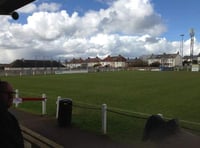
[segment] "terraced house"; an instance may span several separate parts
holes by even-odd
[[[161,66],[163,67],[167,67],[170,68],[178,66],[182,66],[182,58],[179,53],[178,51],[176,54],[167,54],[165,53],[157,55],[152,54],[149,58],[148,61],[148,65],[153,65],[151,64],[157,63]]]
[[[101,59],[98,57],[92,58],[88,57],[88,58],[84,60],[81,58],[76,59],[74,58],[65,64],[67,68],[73,69],[74,68],[84,68],[88,67],[86,68],[102,67],[119,68],[125,68],[126,66],[127,59],[124,57],[120,55],[116,56],[107,56],[106,58],[102,59]]]

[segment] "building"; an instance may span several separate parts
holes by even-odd
[[[102,67],[119,68],[125,68],[126,66],[126,60],[127,62],[126,58],[120,55],[116,56],[107,56],[106,58],[102,59],[101,59],[98,57],[93,58],[89,57],[88,58],[84,60],[80,58],[81,59],[76,59],[74,58],[68,62],[64,64],[66,65],[66,67],[71,69],[82,68],[89,68]]]
[[[77,58],[79,59],[74,58],[68,62],[65,63],[65,64],[68,69],[71,69],[82,68],[85,62],[84,61],[82,58]]]
[[[97,67],[101,66],[101,62],[102,60],[98,57],[92,58],[88,57],[85,61],[85,63],[88,65],[86,66],[90,68],[91,67]]]
[[[159,63],[160,66],[165,67],[172,68],[178,66],[182,66],[182,58],[179,54],[179,52],[175,54],[168,54],[164,53],[159,55],[156,55],[152,54],[148,60],[148,65],[153,65],[155,63]]]
[[[183,65],[189,65],[193,64],[197,64],[200,62],[198,62],[200,59],[199,60],[200,55],[193,55],[192,57],[190,56],[184,56],[183,59]]]
[[[103,59],[101,63],[103,67],[107,67],[118,68],[125,68],[126,66],[127,59],[124,57],[120,55],[116,56],[107,56],[107,57]]]
[[[65,66],[61,64],[61,63],[54,60],[28,60],[22,59],[18,59],[16,60],[9,64],[8,63],[4,69],[7,70],[20,69],[24,68],[22,69],[44,69],[55,68],[53,69],[57,68],[61,68]]]
[[[3,70],[2,72],[1,70],[1,74],[10,75],[19,75],[17,74],[23,75],[27,75],[44,74],[51,74],[58,70],[65,69],[65,66],[59,62],[54,60],[32,60],[18,59],[9,64],[4,65]]]

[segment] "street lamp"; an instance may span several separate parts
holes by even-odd
[[[182,53],[180,53],[183,59],[183,40],[184,34],[179,35],[181,36],[180,51]]]

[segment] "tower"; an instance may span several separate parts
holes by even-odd
[[[183,40],[184,34],[180,34],[181,38],[180,47],[180,53],[183,59]]]
[[[194,42],[194,37],[195,33],[193,28],[191,28],[190,31],[190,59],[192,64],[193,60],[193,56]]]

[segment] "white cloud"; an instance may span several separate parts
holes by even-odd
[[[38,11],[54,12],[59,11],[61,7],[61,5],[57,3],[42,3],[37,7],[35,3],[31,3],[27,5],[26,5],[23,7],[17,10],[18,12],[23,13],[30,13]]]
[[[43,4],[39,5],[38,10],[41,11],[55,12],[59,10],[61,6],[60,4],[54,3],[41,3]]]
[[[110,33],[117,32],[118,32],[131,35],[140,34],[149,34],[154,36],[159,35],[165,31],[166,31],[166,29],[164,25],[160,16],[153,11],[153,8],[151,4],[148,0],[121,0],[114,2],[111,6],[111,7],[105,10],[101,10],[99,13],[101,18],[100,23],[99,25],[102,26],[103,31]]]
[[[32,59],[39,58],[52,58],[65,57],[69,58],[78,57],[86,58],[90,56],[94,57],[97,56],[116,55],[120,54],[127,57],[137,57],[146,54],[169,52],[177,52],[181,46],[179,41],[170,42],[158,36],[166,31],[166,27],[163,23],[162,17],[154,11],[153,7],[149,0],[117,0],[113,1],[111,0],[108,8],[97,11],[87,11],[83,16],[79,16],[77,12],[75,12],[71,15],[65,10],[59,11],[61,5],[54,3],[49,3],[51,4],[44,3],[35,8],[35,4],[30,5],[25,12],[29,12],[34,11],[34,13],[27,18],[27,24],[10,23],[8,17],[2,17],[0,27],[0,54],[5,56],[0,57],[0,63],[10,62],[18,58]],[[189,41],[185,41],[184,47],[188,49]]]
[[[31,13],[35,11],[36,11],[37,7],[34,3],[29,3],[31,4],[26,5],[23,7],[17,10],[18,12],[23,13]]]

